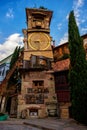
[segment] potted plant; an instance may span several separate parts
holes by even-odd
[[[8,118],[8,114],[2,113],[0,113],[0,121],[7,120]]]

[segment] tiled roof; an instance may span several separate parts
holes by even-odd
[[[58,61],[57,62],[53,64],[53,70],[56,71],[68,70],[69,68],[70,62],[69,58],[64,60]]]

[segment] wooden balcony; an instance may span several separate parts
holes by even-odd
[[[58,90],[56,91],[57,95],[58,102],[70,102],[70,91],[68,90]]]

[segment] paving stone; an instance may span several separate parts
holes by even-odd
[[[82,125],[77,123],[76,121],[72,119],[68,119],[68,120],[66,119],[62,120],[64,119],[53,118],[37,119],[12,119],[14,118],[10,119],[6,121],[0,121],[0,130],[87,130],[87,126]]]

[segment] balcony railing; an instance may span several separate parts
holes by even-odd
[[[34,56],[32,55],[30,60],[24,60],[23,63],[23,69],[51,69],[51,59],[47,58],[45,58],[42,56]]]

